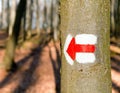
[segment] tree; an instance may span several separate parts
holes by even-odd
[[[9,18],[10,17],[6,15],[9,15],[9,0],[2,0],[0,1],[1,3],[0,7],[1,5],[0,9],[1,7],[0,12],[1,12],[0,15],[0,26],[3,30],[4,29],[8,28]]]
[[[31,0],[27,0],[26,11],[26,17],[25,21],[26,29],[26,33],[28,37],[26,38],[30,38],[31,36],[31,28],[32,24],[32,20],[31,16],[32,18],[31,13],[32,15],[31,10]]]
[[[59,40],[59,34],[58,30],[59,20],[58,7],[59,9],[59,0],[54,0],[52,1],[53,3],[53,17],[52,24],[54,32],[53,31],[53,36],[55,41]]]
[[[61,87],[61,93],[111,93],[111,85],[110,64],[109,44],[110,26],[110,1],[108,0],[61,0],[61,36],[62,62],[62,66]],[[92,53],[92,57],[90,57],[90,59],[88,54],[85,56],[88,56],[84,58],[82,57],[86,55],[84,54],[89,52]],[[96,41],[92,46],[92,43],[90,44],[89,43]],[[86,42],[88,42],[88,44],[83,44]],[[76,43],[80,42],[77,45]],[[80,44],[81,42],[83,45]]]
[[[14,59],[13,61],[14,55],[14,54],[17,43],[20,30],[20,26],[22,17],[25,11],[26,4],[26,0],[20,0],[20,2],[17,8],[17,11],[15,7],[16,3],[15,5],[15,0],[12,0],[13,3],[12,4],[11,10],[12,9],[10,12],[10,16],[11,18],[8,33],[9,31],[9,35],[8,40],[6,44],[6,48],[5,55],[3,59],[3,62],[0,63],[0,72],[5,71],[7,72],[12,69],[12,65],[14,64]],[[1,77],[0,79],[1,81]]]
[[[115,37],[118,38],[120,37],[120,1],[118,0],[116,0],[115,4],[117,5],[115,6],[116,8],[115,14],[116,12],[115,19],[115,24],[116,22],[115,26],[116,30],[115,28],[116,32],[115,30]]]
[[[11,36],[13,31],[14,21],[15,23],[16,10],[16,0],[13,0],[11,1],[12,5],[10,11],[10,18],[9,31],[9,36]]]
[[[3,11],[2,16],[2,28],[5,28],[6,23],[6,19],[4,18],[6,18],[5,5],[5,0],[2,0],[2,13]]]

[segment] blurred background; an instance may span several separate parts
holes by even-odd
[[[0,93],[60,93],[60,70],[61,64],[60,43],[60,28],[59,30],[60,18],[59,14],[60,8],[60,1],[58,0],[0,0],[0,69],[3,68],[0,72]],[[111,63],[112,85],[112,93],[120,93],[120,0],[111,0],[111,11],[110,42]]]
[[[120,93],[120,0],[111,0],[111,23],[110,38],[110,44],[111,60],[111,67],[112,69],[111,68],[112,80],[112,84],[113,90],[112,88],[112,93]]]

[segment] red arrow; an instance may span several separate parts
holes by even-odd
[[[88,52],[89,53],[93,53],[95,50],[95,45],[87,44],[75,44],[75,38],[72,38],[72,39],[66,51],[73,60],[75,60],[76,54],[76,52],[80,52],[84,53]]]

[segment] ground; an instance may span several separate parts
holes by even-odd
[[[59,93],[60,91],[60,66],[61,62],[60,57],[60,43],[58,42],[54,43],[53,41],[48,42],[50,43],[40,44],[42,43],[38,44],[35,43],[36,41],[32,41],[27,40],[22,46],[22,47],[19,46],[16,48],[15,55],[14,59],[16,64],[17,64],[17,68],[14,68],[5,78],[1,83],[0,81],[0,93],[57,93],[55,92]],[[3,45],[6,43],[5,38],[7,38],[7,35],[2,33],[0,33],[0,46],[5,46]],[[2,47],[0,49],[0,62],[2,62],[3,57],[5,53],[5,49]],[[3,71],[4,73],[1,74],[1,76],[5,76],[6,73]],[[38,40],[38,38],[35,39]]]

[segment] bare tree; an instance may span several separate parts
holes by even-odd
[[[26,22],[25,21],[26,28],[25,26],[26,30],[26,31],[28,38],[31,37],[31,0],[27,0],[26,13],[26,20],[25,18]]]
[[[115,20],[116,26],[115,24],[116,28],[115,31],[116,29],[115,33],[115,37],[118,38],[120,38],[120,1],[118,0],[114,0],[116,1],[115,4],[115,11],[116,9],[115,14],[116,14],[115,16]]]
[[[52,0],[45,0],[46,8],[46,19],[45,17],[46,21],[46,24],[47,32],[50,32],[52,27]]]
[[[32,29],[35,29],[37,25],[37,22],[35,21],[39,20],[37,18],[37,2],[38,4],[37,0],[34,0],[32,6],[32,12],[33,10],[32,15]],[[39,8],[38,9],[39,11]]]
[[[45,0],[38,0],[39,6],[40,7],[39,12],[39,18],[40,16],[39,20],[39,24],[40,30],[44,29],[45,25],[44,27],[45,21]]]
[[[10,14],[10,0],[7,0],[6,4],[7,2],[7,9],[6,7],[7,11],[7,15],[6,13],[7,17],[6,19],[7,25],[8,28],[9,23],[10,20],[8,19],[10,19],[8,15]]]
[[[4,8],[4,0],[2,0],[2,15],[1,13],[2,17],[2,20],[1,25],[2,23],[2,27],[3,29],[3,25],[5,20],[4,16],[5,18],[4,13],[5,9]]]
[[[40,12],[39,8],[40,9],[39,3],[40,5],[40,1],[38,0],[36,0],[36,7],[37,5],[36,9],[37,7],[36,12],[36,26],[37,34],[40,35],[40,30],[39,23],[40,25],[39,19],[40,21],[40,17],[39,10]]]
[[[52,20],[53,18],[52,23],[53,29],[54,33],[53,31],[53,36],[55,41],[59,40],[59,32],[58,28],[59,22],[59,15],[58,11],[59,5],[59,0],[52,0],[53,5],[52,3],[53,7],[53,16]]]
[[[0,29],[2,26],[2,2],[1,0],[0,11]]]
[[[7,11],[8,7],[7,9],[8,5],[7,4],[8,0],[2,0],[2,28],[5,29],[6,28],[8,24],[7,15],[8,11],[7,13],[8,9]]]
[[[12,0],[11,3],[12,4],[10,10],[10,17],[9,30],[8,29],[9,33],[10,37],[12,34],[12,33],[15,20],[16,12],[16,0]]]
[[[9,36],[6,44],[6,48],[5,55],[3,59],[3,61],[4,62],[0,63],[0,70],[1,70],[3,69],[7,71],[11,69],[12,65],[13,63],[14,65],[13,57],[14,59],[14,54],[17,43],[20,30],[20,28],[21,20],[25,11],[26,4],[26,0],[20,0],[20,2],[18,6],[17,11],[16,10],[16,2],[15,4],[16,0],[12,0],[11,10],[12,9],[10,12],[10,17],[11,19],[9,25]]]

